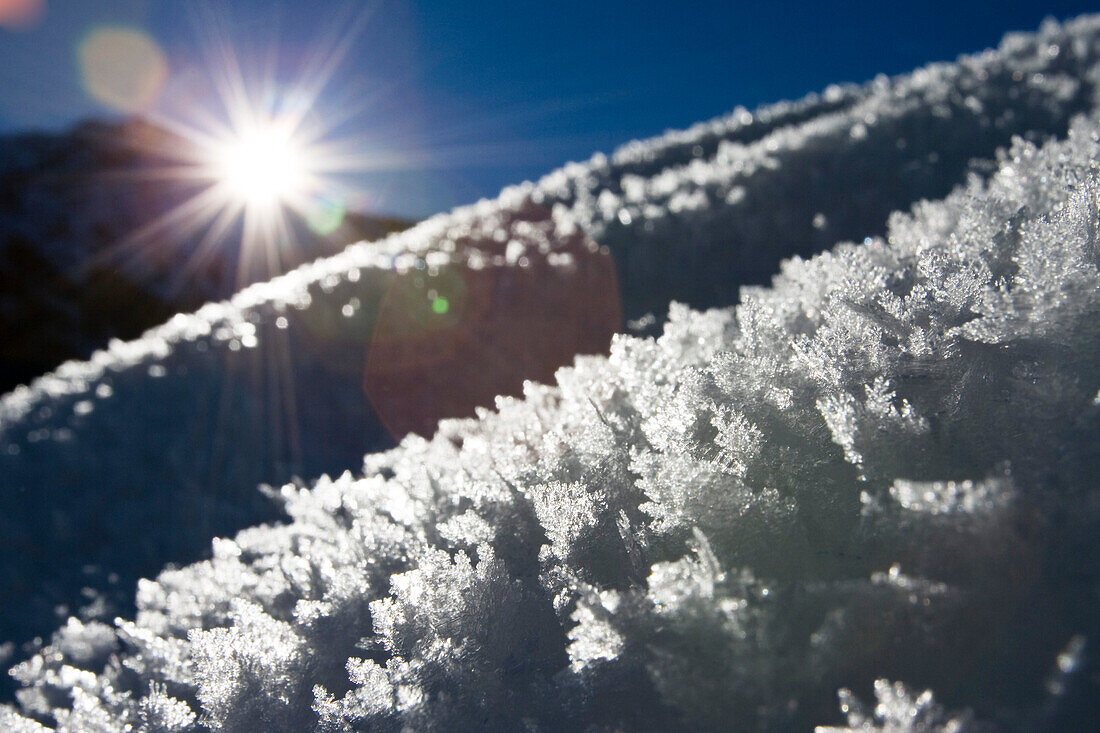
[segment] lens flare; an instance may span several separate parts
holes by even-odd
[[[528,201],[515,220],[485,218],[492,225],[457,225],[439,237],[463,241],[462,247],[488,261],[475,269],[471,254],[433,268],[423,259],[404,268],[396,263],[385,278],[377,280],[386,290],[372,312],[376,314],[365,355],[364,390],[378,418],[398,441],[412,431],[427,438],[435,433],[439,419],[475,416],[477,408],[492,406],[498,395],[522,395],[525,381],[551,383],[558,368],[572,363],[577,355],[606,353],[614,333],[621,331],[622,314],[615,265],[610,255],[578,228],[558,226],[551,210]],[[508,264],[507,252],[515,248],[536,253],[550,242],[551,252]]]
[[[309,55],[295,64],[299,77],[285,83],[277,78],[279,51],[275,45],[265,54],[252,54],[246,61],[265,57],[268,63],[243,67],[225,26],[211,9],[198,20],[207,78],[200,78],[187,68],[161,92],[168,66],[156,43],[136,29],[97,29],[82,42],[79,55],[86,88],[91,96],[120,111],[144,110],[151,99],[162,98],[149,120],[164,133],[138,145],[158,163],[141,173],[143,178],[173,180],[185,199],[104,253],[99,264],[120,263],[173,243],[187,254],[176,279],[221,277],[206,275],[211,268],[235,268],[235,287],[270,278],[310,259],[313,236],[335,236],[347,218],[348,177],[371,166],[348,141],[332,139],[334,133],[361,109],[349,102],[334,110],[318,101],[370,16],[367,11],[350,7]]]
[[[164,54],[156,42],[141,30],[133,28],[99,28],[91,32],[80,44],[78,54],[82,82],[87,93],[97,101],[116,111],[130,113],[146,110],[158,99],[168,75],[168,64]]]
[[[340,198],[326,197],[314,201],[307,215],[307,222],[311,231],[322,236],[326,236],[336,232],[347,217],[347,206]]]
[[[13,30],[24,30],[30,28],[40,18],[44,8],[44,0],[0,0],[0,27],[6,27]]]

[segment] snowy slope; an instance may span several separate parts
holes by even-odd
[[[215,543],[214,560],[141,584],[136,623],[67,625],[50,648],[20,669],[25,710],[64,728],[187,730],[201,709],[205,726],[229,730],[377,729],[548,728],[717,728],[732,720],[771,730],[828,721],[835,689],[887,675],[944,689],[945,698],[1003,724],[1055,720],[1071,703],[1043,700],[1043,681],[1065,647],[1064,694],[1096,626],[1094,586],[1066,585],[1060,561],[1073,556],[1095,571],[1095,493],[1083,479],[1095,465],[1096,261],[1095,123],[1081,124],[1071,142],[992,157],[1012,134],[1063,136],[1073,113],[1096,111],[1100,20],[1088,19],[1005,40],[999,51],[710,123],[570,167],[404,233],[311,265],[61,370],[0,400],[0,488],[9,507],[2,533],[13,540],[4,621],[18,640],[47,624],[52,604],[78,605],[78,585],[126,581],[197,553],[210,536],[270,515],[253,486],[355,466],[364,451],[383,444],[386,413],[438,417],[428,368],[424,393],[389,405],[373,361],[452,363],[430,352],[432,342],[463,356],[480,343],[458,307],[469,294],[517,287],[531,270],[546,293],[563,289],[599,317],[569,337],[577,352],[609,336],[608,282],[617,282],[629,318],[679,298],[699,306],[735,303],[739,284],[762,280],[783,257],[883,232],[888,213],[945,193],[969,171],[1001,169],[996,179],[893,219],[889,236],[787,264],[772,290],[748,290],[738,309],[701,314],[676,309],[661,341],[617,339],[609,358],[590,358],[479,421],[449,423],[431,443],[412,437],[394,452],[367,457],[364,477],[282,490],[294,523]],[[424,339],[404,350],[385,320],[409,292],[425,309]],[[883,686],[879,719],[911,708],[938,725],[932,703]],[[520,308],[543,341],[558,323],[525,300]],[[960,664],[1012,668],[1010,685]],[[498,391],[514,393],[525,373],[502,370]],[[1082,499],[1081,512],[1065,513],[1072,492]],[[1034,643],[1004,646],[1027,631]]]

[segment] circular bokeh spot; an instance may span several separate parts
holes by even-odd
[[[557,369],[571,363],[578,354],[606,354],[612,335],[621,328],[621,309],[614,264],[609,254],[577,229],[561,230],[546,209],[530,203],[518,213],[501,212],[501,220],[451,231],[455,253],[449,264],[434,267],[421,263],[393,273],[387,292],[382,296],[368,351],[364,388],[380,420],[397,439],[411,432],[430,436],[441,418],[473,416],[477,407],[492,407],[497,395],[520,395],[525,380],[551,382]]]
[[[5,27],[14,30],[22,30],[31,27],[41,16],[45,6],[44,0],[0,0],[0,27]]]
[[[335,198],[326,198],[313,201],[307,212],[307,224],[314,233],[323,236],[330,235],[337,231],[344,222],[347,214],[347,208],[342,200]]]
[[[168,76],[168,65],[165,55],[156,42],[143,31],[135,28],[104,27],[93,30],[81,42],[78,48],[79,69],[84,90],[95,100],[116,111],[127,113],[133,113],[149,108],[157,99]]]

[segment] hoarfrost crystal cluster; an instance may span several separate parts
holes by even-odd
[[[685,160],[679,173],[623,180],[623,191],[591,198],[566,191],[581,173],[570,168],[507,197],[529,197],[597,237],[618,226],[622,237],[679,222],[665,254],[690,261],[700,233],[765,189],[733,182],[824,135],[835,146],[897,138],[884,120],[904,114],[952,117],[952,105],[987,111],[1004,96],[1041,95],[1059,112],[1087,86],[1089,98],[1065,137],[1040,144],[1020,139],[998,154],[989,177],[974,175],[947,196],[892,215],[884,235],[785,260],[770,287],[745,287],[735,306],[702,312],[673,303],[659,338],[615,336],[608,356],[580,357],[549,385],[531,384],[472,419],[444,420],[430,440],[413,435],[391,450],[366,456],[361,470],[275,492],[290,519],[215,541],[212,558],[139,582],[133,620],[67,622],[37,654],[15,667],[19,706],[0,709],[7,729],[75,731],[726,730],[1036,730],[1096,723],[1100,574],[1100,406],[1100,118],[1095,113],[1095,66],[1060,75],[1031,68],[1054,59],[1095,57],[1100,21],[1090,19],[1004,42],[1001,51],[864,88],[830,90],[821,102],[772,111],[786,122],[752,142],[720,142],[725,127],[741,129],[739,116],[595,161],[585,177],[625,165],[646,177],[657,158],[717,149],[710,160]],[[844,214],[838,205],[820,218],[806,211],[805,225],[819,232]],[[960,98],[953,80],[971,73],[982,81]],[[863,180],[827,181],[857,195]]]

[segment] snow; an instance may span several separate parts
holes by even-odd
[[[0,486],[9,510],[1,520],[12,551],[4,574],[31,588],[4,606],[7,634],[20,640],[77,609],[83,585],[97,598],[15,671],[20,713],[62,730],[345,730],[806,729],[816,724],[894,730],[1085,728],[1096,719],[1098,462],[1100,147],[1100,17],[1006,38],[999,50],[714,121],[573,165],[380,242],[319,261],[57,371],[0,399]],[[529,382],[470,418],[445,420],[430,438],[413,434],[383,453],[387,437],[364,389],[365,351],[389,290],[439,272],[518,272],[567,255],[544,271],[552,287],[572,287],[580,267],[598,268],[609,250],[627,318],[668,311],[659,339],[615,335],[605,356],[580,356],[548,385]],[[253,523],[201,560],[138,583],[135,614],[125,605],[133,578],[196,557],[211,538]],[[2,707],[8,727],[35,725]],[[264,481],[286,521],[254,486]],[[870,713],[857,701],[872,691],[879,703]]]

